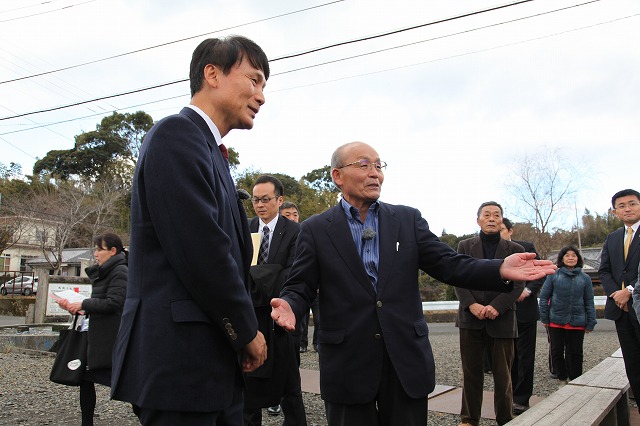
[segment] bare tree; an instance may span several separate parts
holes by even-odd
[[[87,192],[74,181],[63,181],[54,186],[46,186],[39,190],[33,197],[31,201],[34,208],[33,214],[44,220],[34,221],[36,232],[44,257],[56,274],[59,274],[62,261],[63,249],[69,245],[77,228],[95,211]]]
[[[535,232],[534,243],[543,259],[551,249],[550,231],[555,224],[564,219],[559,213],[572,210],[576,198],[580,192],[586,186],[588,166],[584,168],[585,172],[578,172],[571,164],[568,156],[563,155],[561,150],[549,151],[542,149],[532,154],[525,154],[515,159],[512,163],[508,174],[505,178],[507,192],[514,198],[514,203],[508,206],[510,213],[531,224]]]

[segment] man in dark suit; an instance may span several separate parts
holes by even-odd
[[[482,354],[488,349],[491,355],[491,368],[494,380],[494,404],[497,424],[505,424],[512,419],[512,395],[511,372],[514,350],[514,340],[517,336],[517,328],[514,304],[524,289],[524,282],[516,281],[510,292],[503,292],[455,288],[459,306],[456,324],[459,329],[460,347],[463,375],[463,382],[461,416],[461,425],[470,426],[477,426],[480,419],[483,394],[484,370]],[[480,259],[503,259],[512,254],[525,252],[522,246],[500,238],[503,211],[501,206],[492,200],[481,204],[477,212],[477,222],[481,229],[479,236],[460,241],[458,252]],[[483,279],[478,277],[479,283]]]
[[[265,339],[259,331],[247,284],[252,251],[248,222],[231,176],[221,140],[232,128],[251,129],[256,114],[265,100],[263,90],[269,71],[267,57],[259,46],[244,37],[235,36],[224,39],[206,39],[194,50],[190,68],[191,104],[183,110],[156,123],[144,140],[134,176],[131,206],[131,237],[128,290],[113,359],[112,398],[132,403],[142,424],[164,425],[243,424],[242,371],[253,371],[264,362],[266,355]]]
[[[608,296],[605,306],[605,318],[615,321],[616,328],[625,363],[625,367],[632,391],[636,399],[640,394],[640,325],[632,301],[632,293],[638,279],[638,271],[640,260],[640,236],[638,230],[640,223],[640,193],[632,188],[617,192],[612,198],[612,205],[615,215],[623,222],[624,226],[608,235],[602,248],[599,274],[604,291]]]
[[[279,214],[279,208],[283,202],[283,186],[280,180],[272,176],[264,175],[258,177],[253,188],[252,204],[257,216],[251,219],[249,226],[252,233],[261,233],[261,239],[257,262],[250,270],[251,293],[254,297],[254,306],[260,330],[266,338],[268,348],[268,357],[264,364],[255,371],[246,375],[245,407],[244,414],[246,426],[258,426],[262,424],[262,412],[260,408],[281,405],[284,416],[283,426],[306,426],[306,416],[302,397],[298,345],[293,336],[278,326],[274,326],[271,316],[270,300],[279,294],[293,264],[296,242],[299,231],[299,224],[290,220]]]
[[[523,290],[516,302],[516,314],[518,334],[515,343],[514,359],[511,370],[513,397],[513,414],[520,414],[529,408],[529,401],[532,395],[535,364],[535,358],[537,327],[537,322],[540,317],[537,296],[544,280],[535,280],[526,282]],[[523,247],[525,252],[536,253],[536,259],[540,259],[532,242],[511,239],[513,232],[513,225],[508,218],[503,218],[501,230],[501,237],[507,241],[511,241]]]
[[[428,407],[427,396],[435,387],[434,359],[428,337],[428,327],[423,314],[418,283],[418,268],[441,280],[461,286],[507,291],[513,287],[502,279],[528,279],[540,277],[555,270],[550,261],[532,261],[534,255],[516,255],[504,260],[479,260],[456,253],[433,234],[417,209],[378,202],[386,165],[372,147],[359,141],[340,146],[331,158],[332,180],[342,192],[342,199],[335,207],[302,222],[297,244],[295,261],[280,298],[272,300],[272,317],[289,331],[294,331],[298,320],[309,310],[310,303],[318,295],[322,320],[318,335],[321,395],[324,400],[329,425],[422,425],[427,423]]]

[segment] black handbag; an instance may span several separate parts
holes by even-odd
[[[87,346],[88,348],[87,332],[81,332],[77,330],[77,323],[79,315],[76,313],[71,329],[61,330],[58,342],[58,348],[57,352],[50,375],[50,380],[56,383],[72,386],[80,386],[87,364]]]

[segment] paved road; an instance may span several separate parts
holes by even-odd
[[[25,322],[25,318],[23,317],[7,316],[0,316],[0,326],[9,325],[17,325],[24,324]]]

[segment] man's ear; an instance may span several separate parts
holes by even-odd
[[[220,71],[214,64],[209,64],[204,67],[203,73],[203,83],[207,84],[211,87],[217,87],[219,82],[218,78]]]
[[[336,168],[335,168],[331,170],[331,174],[334,184],[338,187],[340,187],[342,184],[341,174],[340,169]]]

